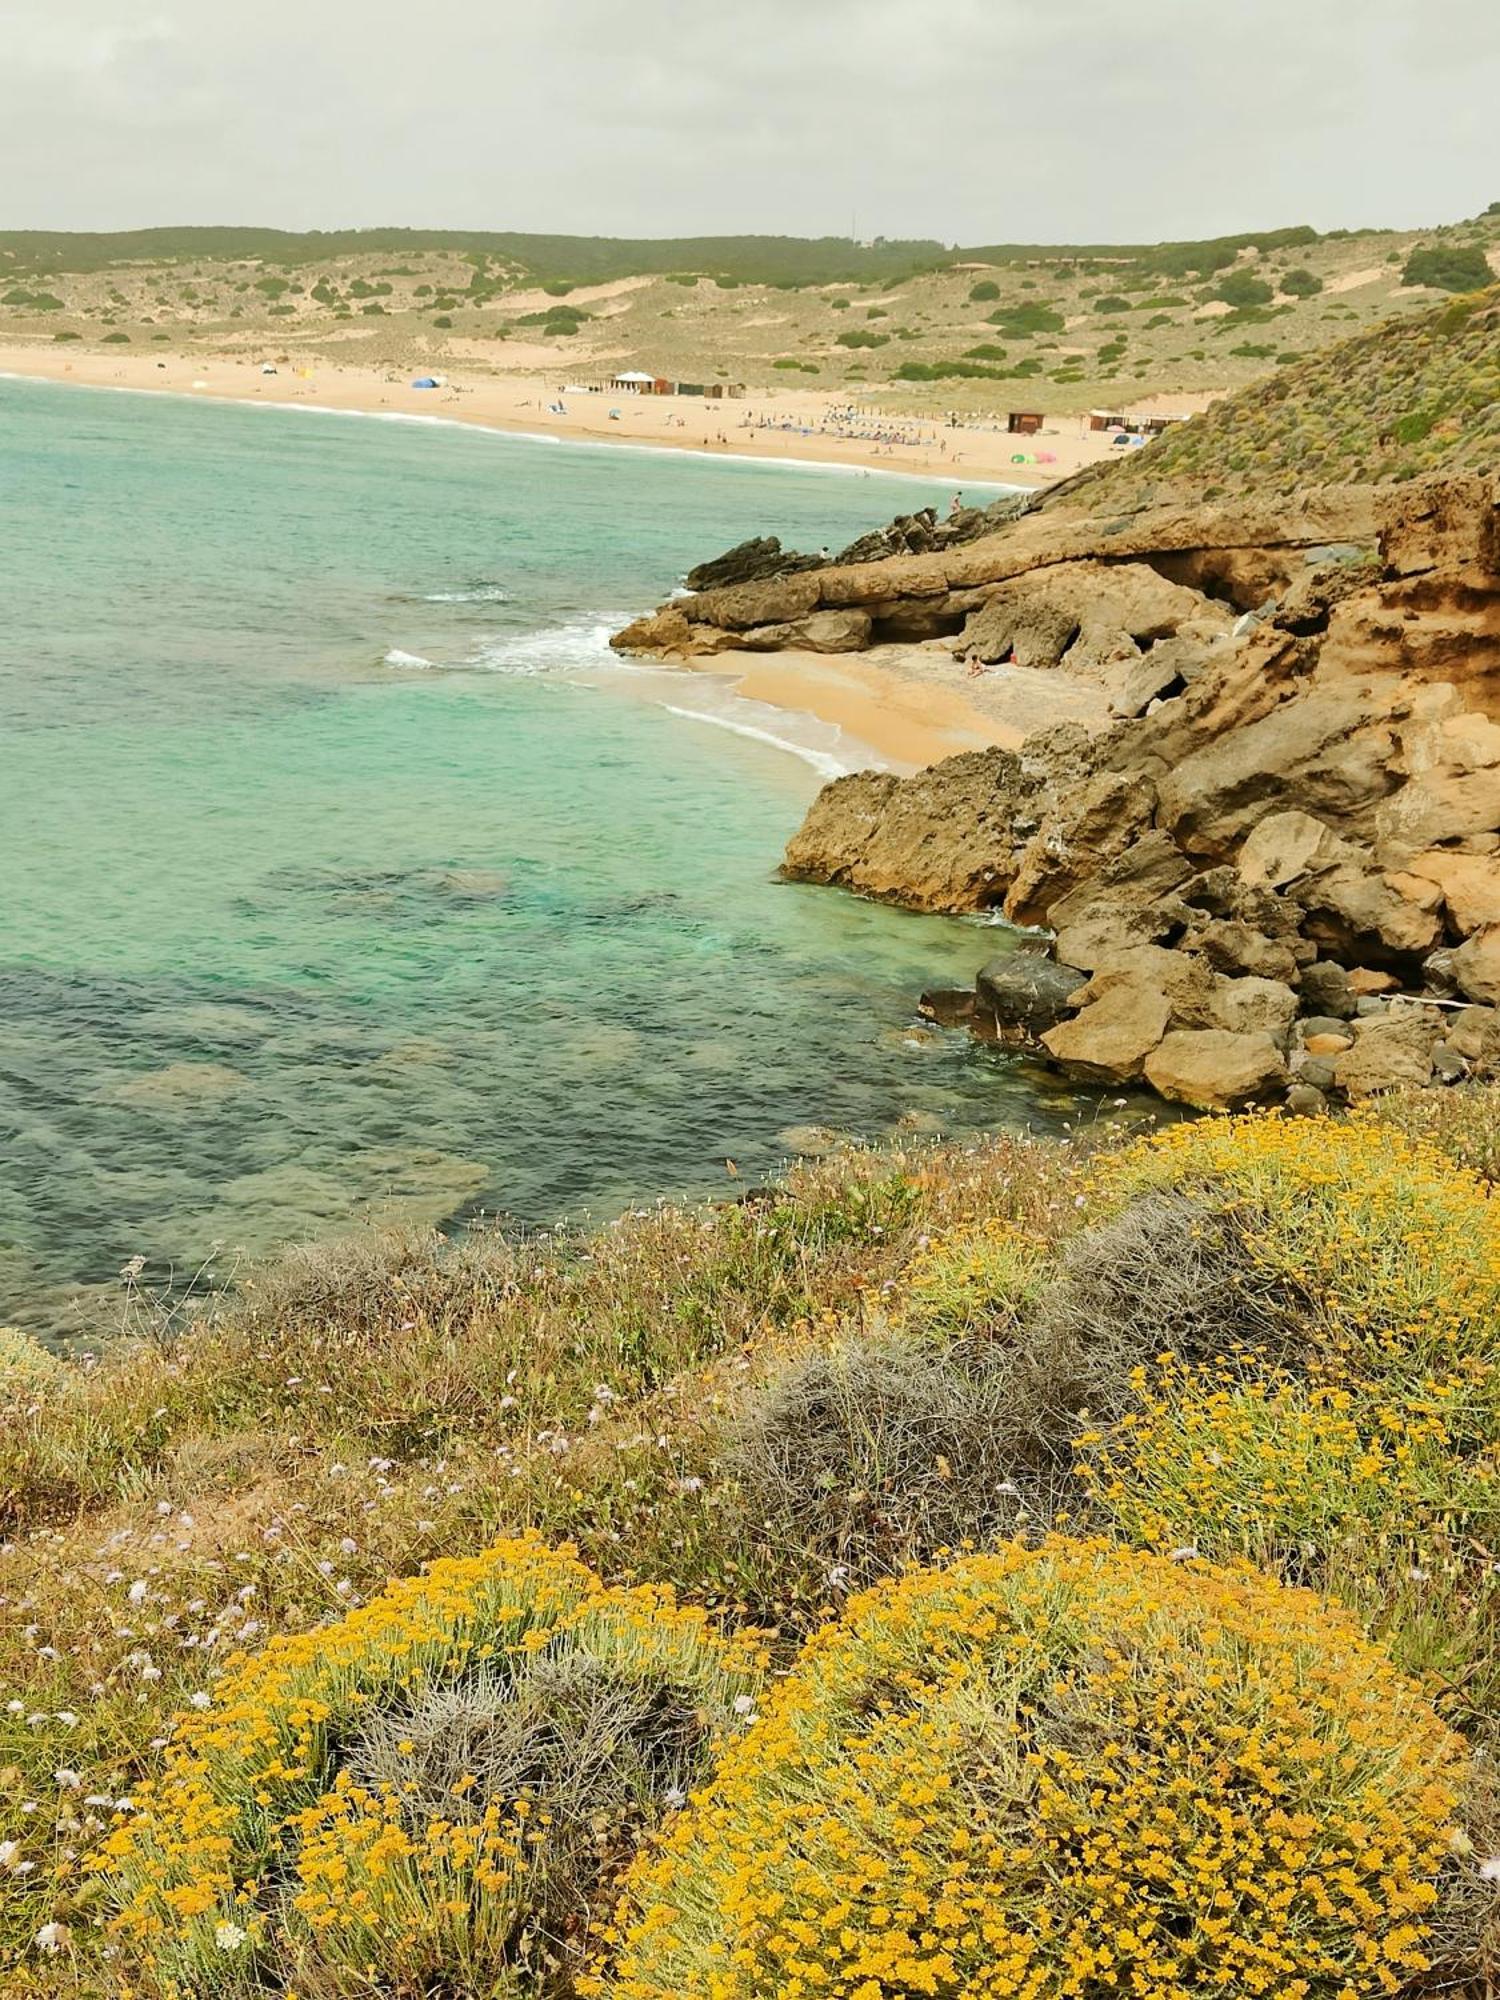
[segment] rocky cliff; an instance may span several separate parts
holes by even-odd
[[[931,1010],[1031,1045],[1073,1075],[1107,1084],[1143,1078],[1166,1096],[1204,1107],[1286,1096],[1309,1109],[1404,1082],[1500,1073],[1500,293],[1490,292],[1359,340],[1224,403],[1154,446],[1019,505],[908,518],[828,559],[785,555],[774,542],[748,545],[691,576],[689,593],[617,635],[616,646],[676,658],[787,647],[852,652],[893,639],[946,647],[972,663],[1082,676],[1103,689],[1114,725],[1097,734],[1057,729],[1021,747],[961,755],[908,778],[864,772],[825,787],[787,851],[785,873],[932,911],[996,911],[1038,936],[982,973],[973,992],[933,996]],[[1308,466],[1353,464],[1374,477],[1308,488]],[[1356,453],[1324,450],[1332,426]]]
[[[1167,1097],[1206,1106],[1291,1094],[1296,1104],[1500,1068],[1500,519],[1494,484],[1478,478],[1321,494],[1276,517],[1237,510],[1149,511],[1125,520],[1024,521],[1005,539],[1043,552],[1037,564],[988,594],[972,625],[1061,664],[1088,647],[1094,671],[1112,671],[1105,614],[1122,572],[1168,573],[1189,603],[1163,602],[1157,632],[1130,633],[1129,672],[1149,700],[1102,737],[1059,730],[1022,748],[960,756],[909,778],[863,773],[826,786],[786,853],[786,873],[929,909],[999,911],[1017,925],[1052,931],[1046,969],[1030,954],[997,961],[970,996],[937,996],[932,1004],[1006,1038],[1031,1041],[1072,1075],[1111,1084],[1142,1077]],[[1223,605],[1250,593],[1260,602],[1225,629]]]

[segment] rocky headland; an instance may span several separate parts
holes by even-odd
[[[1282,495],[1143,501],[1136,467],[1116,511],[1109,476],[942,523],[916,515],[828,560],[785,555],[773,542],[748,545],[689,577],[690,592],[618,635],[616,645],[679,660],[740,650],[860,650],[898,638],[946,648],[963,659],[1079,677],[1107,696],[1109,726],[1049,728],[1020,746],[957,755],[908,777],[866,771],[829,783],[786,850],[785,874],[932,911],[998,913],[1026,934],[963,990],[925,995],[929,1014],[1032,1049],[1073,1077],[1106,1085],[1142,1080],[1166,1098],[1204,1108],[1280,1099],[1308,1111],[1401,1085],[1500,1075],[1500,491],[1493,473],[1329,487]]]

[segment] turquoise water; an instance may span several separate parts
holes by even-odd
[[[832,731],[738,705],[719,683],[614,666],[601,644],[608,621],[663,597],[687,562],[768,527],[804,546],[838,542],[942,491],[902,481],[500,438],[457,428],[0,382],[0,1318],[56,1329],[137,1253],[159,1274],[398,1214],[445,1222],[486,1210],[546,1222],[668,1194],[718,1193],[773,1166],[795,1124],[873,1136],[914,1121],[954,1128],[1061,1117],[1063,1101],[1031,1070],[955,1037],[912,1034],[914,996],[926,981],[970,973],[995,934],[773,881],[779,851],[826,771],[858,758]]]

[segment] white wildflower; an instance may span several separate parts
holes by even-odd
[[[229,1953],[236,1951],[248,1941],[248,1934],[246,1930],[231,1921],[221,1921],[215,1926],[214,1937],[215,1944],[219,1951]]]

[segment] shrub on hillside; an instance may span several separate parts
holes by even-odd
[[[836,337],[836,344],[847,349],[865,349],[876,348],[887,344],[891,336],[862,329],[855,329],[839,333]]]
[[[1061,313],[1041,302],[1030,301],[1000,308],[988,315],[989,324],[997,325],[1006,336],[1013,338],[1027,338],[1036,334],[1063,331],[1067,322]]]
[[[661,1591],[608,1592],[571,1554],[522,1539],[400,1583],[332,1628],[274,1643],[224,1676],[209,1707],[179,1720],[160,1783],[141,1790],[137,1811],[108,1841],[98,1863],[116,1907],[115,1935],[158,1992],[355,1994],[372,1990],[566,1992],[587,1939],[588,1922],[635,1844],[705,1771],[711,1751],[753,1704],[762,1666],[754,1642],[717,1640],[701,1613],[678,1609]]]
[[[738,2000],[764,1994],[982,1993],[995,2000],[1108,1991],[1139,2000],[1270,1992],[1327,2000],[1394,1992],[1426,1963],[1424,1945],[1462,1773],[1461,1747],[1345,1616],[1268,1581],[1057,1539],[1030,1553],[1015,1545],[871,1591],[814,1640],[658,1855],[642,1858],[627,1881],[622,1952],[611,1992],[626,2000]]]
[[[1414,248],[1407,258],[1401,274],[1403,285],[1426,287],[1456,293],[1477,291],[1495,283],[1495,275],[1482,248],[1445,243]]]
[[[1304,267],[1296,267],[1283,275],[1279,283],[1279,290],[1288,296],[1299,298],[1308,298],[1320,294],[1324,288],[1323,280]]]
[[[1101,1163],[1095,1187],[1105,1208],[1124,1206],[1148,1191],[1174,1190],[1234,1218],[1245,1252],[1264,1279],[1304,1302],[1310,1347],[1345,1369],[1357,1355],[1362,1369],[1394,1381],[1494,1356],[1500,1324],[1500,1219],[1481,1185],[1435,1147],[1381,1127],[1368,1115],[1332,1122],[1254,1114],[1175,1125]]]
[[[1248,271],[1235,271],[1226,275],[1215,288],[1213,297],[1236,308],[1250,308],[1269,304],[1275,296],[1274,287]]]
[[[991,280],[981,280],[972,286],[968,295],[969,301],[973,303],[994,301],[1000,297],[1000,289],[998,284]]]

